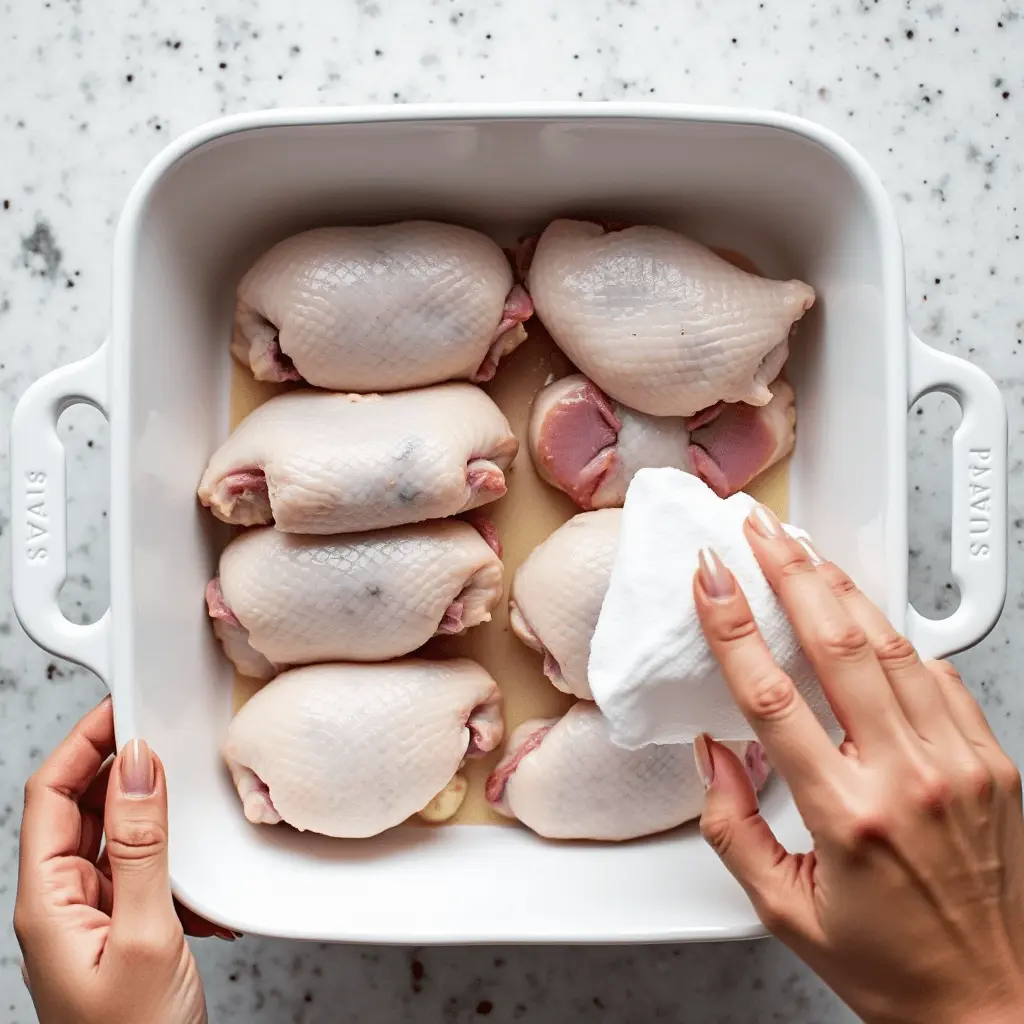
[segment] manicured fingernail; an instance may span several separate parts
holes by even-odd
[[[817,551],[809,539],[801,537],[797,539],[799,544],[804,550],[813,566],[818,566],[824,564],[824,559]]]
[[[213,933],[216,938],[229,942],[234,942],[236,939],[241,937],[240,934],[227,930],[219,930]]]
[[[155,789],[155,769],[151,752],[145,740],[133,739],[126,746],[122,754],[121,767],[121,785],[126,796],[140,798],[151,796]]]
[[[780,522],[773,512],[764,505],[757,505],[752,511],[748,519],[755,531],[766,539],[772,540],[781,538],[783,534]]]
[[[700,550],[698,557],[699,563],[698,572],[701,585],[707,595],[712,599],[721,600],[731,597],[735,592],[735,582],[731,573],[713,549],[706,547]]]
[[[693,747],[694,758],[697,771],[705,790],[709,789],[714,779],[714,767],[709,748],[707,735],[702,733],[694,740]]]

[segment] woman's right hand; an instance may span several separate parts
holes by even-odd
[[[768,510],[755,510],[746,526],[748,542],[787,613],[847,736],[837,749],[789,679],[772,660],[734,577],[713,553],[705,552],[693,587],[701,622],[733,695],[776,768],[788,784],[815,846],[809,855],[790,854],[778,842],[763,818],[743,767],[727,748],[704,737],[696,743],[698,763],[709,786],[701,831],[748,894],[761,919],[867,1021],[933,1024],[1009,1024],[1024,1021],[1024,823],[1019,772],[998,744],[981,711],[949,663],[925,663],[842,571],[785,534]]]

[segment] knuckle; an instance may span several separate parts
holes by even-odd
[[[19,899],[15,905],[13,917],[13,928],[17,939],[23,950],[30,944],[35,930],[35,916],[26,909],[23,903]]]
[[[787,553],[776,567],[781,579],[787,579],[817,572],[816,568],[811,562],[802,548],[794,540],[787,548]]]
[[[997,781],[995,774],[978,760],[961,768],[958,779],[960,787],[969,797],[983,804],[989,803],[993,796]]]
[[[35,773],[26,780],[24,788],[24,803],[26,807],[35,799],[42,785],[37,773]]]
[[[844,599],[859,592],[858,588],[851,577],[832,563],[827,563],[819,568],[818,572],[824,572],[826,580],[834,594],[840,599]]]
[[[817,644],[822,654],[829,658],[840,661],[857,661],[863,656],[868,646],[867,634],[860,626],[851,621],[828,621],[820,627],[817,638]]]
[[[992,768],[992,777],[995,784],[998,788],[1010,794],[1020,802],[1022,790],[1021,772],[1015,763],[1004,755],[1001,755]]]
[[[745,609],[734,609],[731,613],[720,616],[711,628],[715,639],[723,644],[729,645],[744,641],[756,635],[758,628],[751,614]]]
[[[896,632],[884,634],[875,644],[875,655],[884,668],[897,670],[910,667],[917,663],[919,659],[915,648],[908,638]]]
[[[730,819],[724,815],[704,813],[700,820],[700,830],[703,838],[720,857],[727,854],[730,845],[732,833],[732,825]]]
[[[928,812],[937,813],[946,810],[953,801],[953,788],[950,781],[935,771],[925,770],[919,770],[910,785],[910,794],[912,802],[918,807]]]
[[[928,667],[934,672],[942,676],[959,685],[962,685],[962,679],[958,671],[949,661],[943,660],[933,660],[928,662]]]
[[[827,827],[832,841],[840,850],[853,857],[859,857],[870,847],[888,834],[889,826],[885,811],[871,802],[852,802],[841,799]]]
[[[167,832],[165,827],[159,823],[150,821],[128,821],[122,823],[107,836],[107,847],[111,856],[123,860],[138,860],[145,859],[163,850],[167,843]]]
[[[780,668],[775,667],[760,678],[753,681],[745,700],[745,710],[752,716],[763,721],[776,721],[789,715],[796,707],[798,698],[797,691],[791,679]]]

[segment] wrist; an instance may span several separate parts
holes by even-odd
[[[979,1000],[974,1004],[963,1008],[960,1012],[949,1017],[949,1024],[1016,1024],[1024,1020],[1024,979],[1020,979],[1008,990]]]
[[[1018,1024],[1024,1020],[1024,995],[1020,999],[972,1008],[952,1020],[950,1024]]]

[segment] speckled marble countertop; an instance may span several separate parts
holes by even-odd
[[[222,113],[279,105],[467,100],[645,99],[773,107],[813,118],[843,133],[876,167],[895,200],[906,242],[911,320],[929,343],[979,362],[1005,389],[1011,416],[1011,589],[1002,623],[984,643],[957,660],[1013,756],[1024,761],[1024,690],[1015,674],[1010,632],[1024,607],[1024,480],[1014,442],[1024,393],[1024,246],[1021,242],[1024,9],[1013,0],[841,0],[837,2],[610,0],[344,1],[322,4],[184,0],[175,6],[112,0],[7,0],[0,15],[5,37],[0,98],[0,424],[32,379],[95,348],[107,330],[112,238],[123,197],[147,161],[175,134]],[[213,1022],[561,1021],[838,1022],[854,1018],[776,942],[711,947],[426,950],[324,946],[247,939],[197,945]],[[0,919],[10,920],[22,785],[26,776],[103,691],[90,674],[46,656],[21,633],[4,587],[0,610]],[[67,614],[82,621],[99,617],[107,601],[107,429],[99,414],[76,408],[61,423],[70,452],[70,578],[62,596]],[[948,573],[949,439],[957,420],[951,402],[933,398],[911,416],[912,592],[920,608],[932,614],[954,601]],[[17,947],[6,929],[0,941],[0,1017],[14,1024],[35,1019],[19,976]],[[6,447],[0,457],[0,578],[9,576]]]

